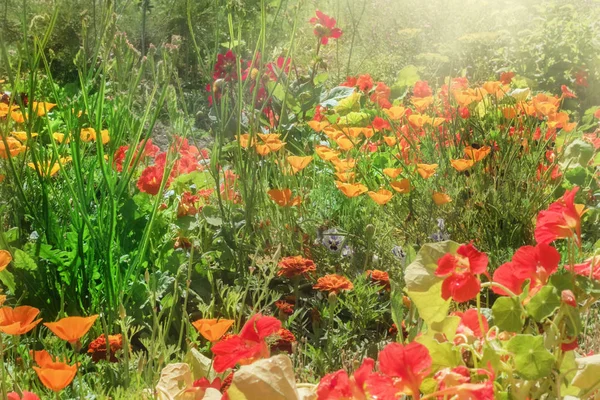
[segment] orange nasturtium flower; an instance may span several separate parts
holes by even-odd
[[[33,101],[32,104],[33,111],[37,113],[38,116],[43,116],[53,108],[57,105],[56,104],[47,102],[37,102]]]
[[[394,194],[390,191],[382,188],[377,191],[378,192],[369,191],[368,194],[376,203],[380,205],[384,205],[389,202],[392,198]]]
[[[12,260],[12,257],[10,252],[6,250],[0,250],[0,272],[4,270],[9,264]]]
[[[276,202],[280,206],[285,207],[298,206],[301,202],[300,196],[292,197],[292,192],[290,188],[286,189],[270,189],[267,193],[272,200]]]
[[[469,146],[465,147],[464,152],[467,158],[476,161],[480,161],[484,159],[491,151],[491,147],[486,145],[476,149],[471,146]]]
[[[449,195],[445,194],[446,193],[436,192],[434,190],[432,197],[435,204],[439,206],[451,202],[452,200]]]
[[[455,160],[451,160],[451,164],[453,168],[460,172],[464,171],[470,168],[475,164],[475,160],[461,159],[457,159]]]
[[[392,179],[394,179],[398,177],[402,172],[403,171],[402,168],[385,168],[384,170],[383,168],[383,173]]]
[[[342,193],[348,197],[353,198],[351,197],[356,197],[368,191],[368,189],[366,186],[359,183],[349,184],[351,183],[344,183],[339,181],[335,181],[337,187]]]
[[[329,274],[319,278],[316,284],[312,288],[320,291],[324,291],[336,294],[343,290],[348,291],[353,289],[353,283],[345,277],[340,275],[334,274]]]
[[[77,372],[77,365],[69,365],[63,362],[53,362],[49,360],[44,360],[42,365],[39,367],[33,367],[41,382],[49,389],[55,392],[61,391],[71,383],[75,377]]]
[[[0,332],[11,335],[21,335],[26,333],[33,329],[42,319],[35,320],[41,310],[28,306],[20,306],[15,308],[7,307],[0,308]]]
[[[434,175],[438,166],[438,164],[417,164],[417,171],[419,174],[423,179],[427,179]]]
[[[404,194],[408,193],[411,191],[411,187],[410,182],[408,179],[402,179],[399,181],[391,182],[390,184],[395,191],[399,193]]]
[[[85,336],[95,322],[99,315],[94,315],[87,317],[79,317],[77,316],[64,318],[56,322],[43,324],[48,328],[57,336],[61,339],[73,344],[77,343],[84,336]]]
[[[227,319],[200,319],[192,323],[192,324],[201,335],[207,340],[211,342],[217,342],[231,327],[235,321]]]
[[[288,156],[287,159],[288,162],[291,166],[294,174],[302,170],[308,166],[308,164],[313,160],[312,156]]]

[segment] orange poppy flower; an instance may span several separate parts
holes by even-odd
[[[393,193],[388,190],[382,188],[377,191],[378,192],[369,191],[368,194],[376,203],[380,205],[384,205],[389,202],[392,198],[393,197]]]
[[[356,160],[351,158],[341,159],[340,159],[336,157],[331,160],[337,172],[345,172],[350,170],[356,166]]]
[[[37,113],[38,116],[43,116],[53,108],[57,105],[56,104],[47,102],[37,102],[33,101],[32,104],[33,111]]]
[[[435,204],[439,206],[450,202],[453,200],[447,194],[439,192],[434,191],[432,197]]]
[[[110,140],[110,135],[108,130],[104,129],[105,130],[101,130],[101,138],[102,144],[107,144]]]
[[[385,168],[384,170],[383,168],[383,173],[392,179],[394,179],[398,177],[402,172],[403,171],[402,168]]]
[[[340,275],[334,274],[330,274],[325,276],[318,279],[317,284],[314,285],[313,288],[320,291],[324,291],[336,294],[343,290],[349,291],[353,289],[353,284],[345,277]]]
[[[95,129],[90,127],[91,128],[82,128],[80,132],[80,139],[85,142],[88,142],[96,140],[96,133]]]
[[[26,333],[33,329],[42,319],[35,320],[41,310],[28,306],[21,306],[16,308],[6,307],[0,308],[0,332],[11,335],[21,335]]]
[[[396,145],[397,141],[397,140],[395,137],[391,136],[383,136],[383,138],[387,145],[391,147]]]
[[[288,156],[287,159],[288,162],[291,166],[294,174],[302,170],[308,166],[308,164],[313,160],[312,156]]]
[[[1,183],[5,180],[6,176],[2,174],[0,174],[0,183]]]
[[[354,143],[347,137],[342,134],[335,139],[334,139],[336,143],[343,151],[347,151],[353,148],[354,147]]]
[[[41,367],[45,367],[45,366],[49,365],[55,361],[51,355],[45,350],[39,350],[35,351],[31,349],[29,353],[31,357],[32,356],[36,364]],[[60,360],[55,360],[58,361]]]
[[[25,116],[22,111],[18,110],[14,110],[16,111],[11,111],[11,118],[17,123],[24,123],[25,121]]]
[[[466,146],[468,147],[465,147],[464,152],[467,158],[476,161],[480,161],[484,159],[491,151],[491,147],[489,146],[483,146],[478,149],[476,149],[470,146]]]
[[[429,118],[427,116],[419,114],[411,114],[408,118],[409,121],[412,126],[416,128],[421,128],[428,122]]]
[[[63,340],[67,341],[72,344],[77,343],[82,337],[86,335],[98,317],[98,315],[94,315],[87,317],[67,317],[52,323],[43,323],[48,328],[57,336]]]
[[[356,176],[357,175],[353,172],[336,172],[335,174],[339,181],[344,182],[349,182],[354,180]]]
[[[430,116],[427,122],[427,123],[433,126],[433,127],[437,127],[441,125],[441,124],[445,122],[445,119],[443,118],[430,118]]]
[[[238,137],[238,140],[242,148],[247,148],[254,145],[256,142],[256,138],[253,138],[252,143],[250,143],[250,134],[246,133],[247,134],[243,134]]]
[[[59,392],[69,385],[73,380],[77,372],[77,365],[71,365],[61,362],[49,362],[41,367],[33,367],[41,382],[49,389],[55,392]]]
[[[356,197],[368,191],[368,189],[366,186],[359,183],[349,184],[351,183],[344,183],[339,181],[335,181],[337,188],[346,196],[351,198]]]
[[[256,143],[255,147],[258,154],[262,156],[267,156],[270,152],[274,152],[280,150],[287,143],[280,140],[280,134],[258,134],[258,138],[263,142],[261,143]]]
[[[57,132],[54,132],[53,135],[54,140],[60,144],[64,143],[62,142],[69,143],[70,141],[70,139],[68,137],[65,141],[65,134]]]
[[[24,142],[27,140],[28,140],[27,132],[23,131],[13,131],[12,130],[11,135],[16,138],[22,142]],[[32,132],[31,134],[31,138],[37,137],[38,135],[38,133]]]
[[[15,157],[26,150],[26,146],[22,145],[20,141],[13,137],[6,137],[6,141],[8,148],[5,145],[4,140],[0,139],[0,158],[8,159],[9,153],[11,157]]]
[[[12,260],[12,257],[10,252],[6,250],[0,250],[0,272],[4,270],[9,264]]]
[[[340,153],[337,151],[325,146],[320,145],[315,147],[315,151],[320,158],[325,161],[329,161],[333,159],[338,157]]]
[[[464,171],[470,168],[475,164],[475,160],[463,159],[458,159],[454,160],[451,160],[451,164],[453,168],[460,172]]]
[[[417,164],[417,171],[419,174],[423,179],[427,179],[434,175],[438,166],[438,164]]]
[[[410,192],[411,191],[411,187],[410,182],[408,179],[401,179],[403,180],[392,182],[390,183],[391,187],[397,192],[402,194],[406,194]]]
[[[428,108],[433,102],[434,100],[432,96],[428,96],[426,97],[419,98],[413,97],[411,100],[412,103],[419,112],[421,112]]]
[[[386,109],[383,110],[391,120],[396,120],[394,121],[401,120],[404,116],[407,110],[403,107],[399,106],[393,106],[392,108]]]
[[[374,129],[372,128],[362,128],[362,133],[367,139],[372,137],[375,133]]]
[[[292,193],[291,189],[270,189],[267,193],[272,200],[276,202],[280,206],[285,207],[298,206],[301,202],[300,196],[295,196],[297,197],[292,198]]]
[[[353,127],[349,127],[351,128],[343,128],[342,131],[344,134],[352,138],[358,138],[363,132],[363,128]]]
[[[509,119],[513,119],[517,117],[517,109],[516,109],[513,107],[506,107],[502,109],[502,111],[504,118]]]
[[[329,121],[325,119],[325,120],[322,121],[318,121],[312,120],[307,123],[308,126],[316,132],[321,132],[322,130],[330,125]]]
[[[200,319],[192,323],[192,324],[203,337],[207,340],[211,342],[215,342],[221,339],[221,338],[231,327],[235,321],[227,319]]]

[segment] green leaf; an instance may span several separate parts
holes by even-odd
[[[350,113],[350,112],[355,111],[355,112],[360,110],[360,100],[361,94],[355,92],[348,97],[339,101],[338,105],[333,108],[334,112],[338,113],[339,115],[343,116]]]
[[[30,271],[37,271],[37,265],[33,259],[25,252],[19,249],[16,249],[13,254],[13,264],[16,269],[20,269]]]
[[[403,293],[401,287],[393,280],[391,280],[391,312],[393,321],[397,327],[401,327],[403,319],[404,314],[403,309]]]
[[[578,358],[574,360],[579,369],[572,381],[572,385],[577,387],[583,390],[587,390],[591,389],[598,384],[600,375],[600,354]]]
[[[546,318],[553,314],[555,310],[559,307],[561,303],[560,296],[555,288],[550,286],[544,286],[530,301],[526,307],[527,312],[538,322],[542,322]]]
[[[454,344],[450,342],[439,343],[437,340],[429,336],[421,335],[414,340],[427,347],[428,350],[432,359],[432,368],[433,372],[439,371],[440,369],[447,368],[452,368],[457,366],[460,364],[461,358],[460,354]]]
[[[595,150],[592,144],[585,141],[581,139],[575,139],[567,146],[564,152],[561,163],[560,163],[562,168],[575,168],[580,166],[585,168],[588,163],[594,155]]]
[[[15,291],[15,282],[14,275],[9,271],[5,269],[5,270],[1,271],[0,274],[0,281],[8,288],[10,292],[14,293]]]
[[[430,326],[445,319],[447,316],[450,304],[450,299],[444,301],[441,296],[441,289],[442,281],[434,284],[426,292],[407,291],[408,296],[410,297],[413,303],[417,308],[420,317]]]
[[[370,119],[369,114],[362,112],[351,112],[344,116],[339,118],[338,124],[340,127],[349,126],[366,126]]]
[[[329,75],[327,72],[323,72],[316,75],[313,80],[314,85],[316,86],[327,81]]]
[[[544,347],[544,339],[542,336],[522,335],[516,335],[508,342],[506,347],[514,356],[516,372],[525,379],[530,380],[534,380],[546,377],[551,373],[555,360],[554,356]]]
[[[413,65],[408,65],[399,71],[397,79],[393,86],[400,87],[404,87],[413,86],[420,78],[417,67]]]
[[[222,225],[223,222],[219,212],[216,207],[209,206],[205,206],[202,211],[202,213],[204,217],[208,224],[218,227]]]
[[[519,332],[524,324],[525,317],[518,299],[514,299],[511,297],[501,297],[494,301],[492,308],[492,312],[494,320],[494,324],[502,331]]]
[[[565,178],[572,184],[581,186],[585,185],[586,179],[588,175],[587,170],[583,167],[578,165],[574,168],[570,168],[566,170],[565,174]]]
[[[345,87],[340,86],[333,88],[329,91],[322,94],[320,100],[320,105],[324,107],[335,107],[341,99],[344,99],[351,95],[356,90],[352,87]]]

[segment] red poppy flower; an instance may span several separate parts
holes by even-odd
[[[493,281],[501,284],[505,286],[515,294],[522,294],[522,286],[526,279],[530,281],[529,297],[536,293],[547,283],[550,276],[557,271],[560,260],[560,253],[553,247],[547,244],[541,243],[534,247],[532,246],[524,246],[518,249],[513,256],[511,261],[502,265],[494,272]],[[498,294],[503,295],[509,295],[503,290],[494,286],[493,291]]]
[[[211,349],[215,356],[213,366],[215,371],[219,373],[234,367],[237,363],[244,364],[249,364],[259,358],[265,358],[269,356],[269,348],[265,341],[266,338],[278,332],[281,327],[281,322],[273,317],[264,316],[261,314],[254,314],[247,322],[238,335],[234,335],[215,344]]]
[[[574,199],[580,187],[576,187],[572,190],[568,190],[564,193],[563,197],[550,205],[547,210],[542,211],[538,213],[535,231],[535,238],[538,243],[550,244],[553,240],[568,238],[573,238],[579,247],[581,240],[581,216],[584,211],[584,205],[574,203]]]
[[[488,258],[486,254],[477,250],[472,244],[460,245],[455,254],[447,253],[438,260],[438,266],[435,272],[436,276],[444,278],[442,286],[442,296],[445,300],[452,298],[458,302],[464,302],[472,299],[476,297],[480,290],[480,281],[476,275],[486,273],[487,270]]]
[[[319,37],[322,45],[327,45],[330,38],[337,39],[342,36],[342,30],[336,27],[335,28],[336,22],[335,18],[330,17],[318,10],[316,10],[316,17],[311,18],[309,22],[314,26],[314,32],[315,36]]]
[[[372,374],[366,378],[366,384],[367,390],[373,398],[382,399],[397,399],[400,392],[417,398],[420,392],[419,389],[423,380],[429,375],[432,365],[432,359],[427,348],[423,345],[413,341],[405,346],[399,343],[392,343],[387,345],[379,354],[379,370],[386,375]]]
[[[213,78],[215,80],[219,79],[223,79],[226,81],[231,81],[237,79],[237,72],[236,57],[230,48],[225,54],[219,54],[217,57],[217,61],[214,67]]]

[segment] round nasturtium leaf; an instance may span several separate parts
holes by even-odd
[[[544,346],[544,340],[542,336],[522,335],[516,335],[508,342],[506,348],[513,354],[515,365],[515,371],[523,378],[529,380],[534,380],[546,377],[552,372],[552,368],[555,362],[555,358]]]

